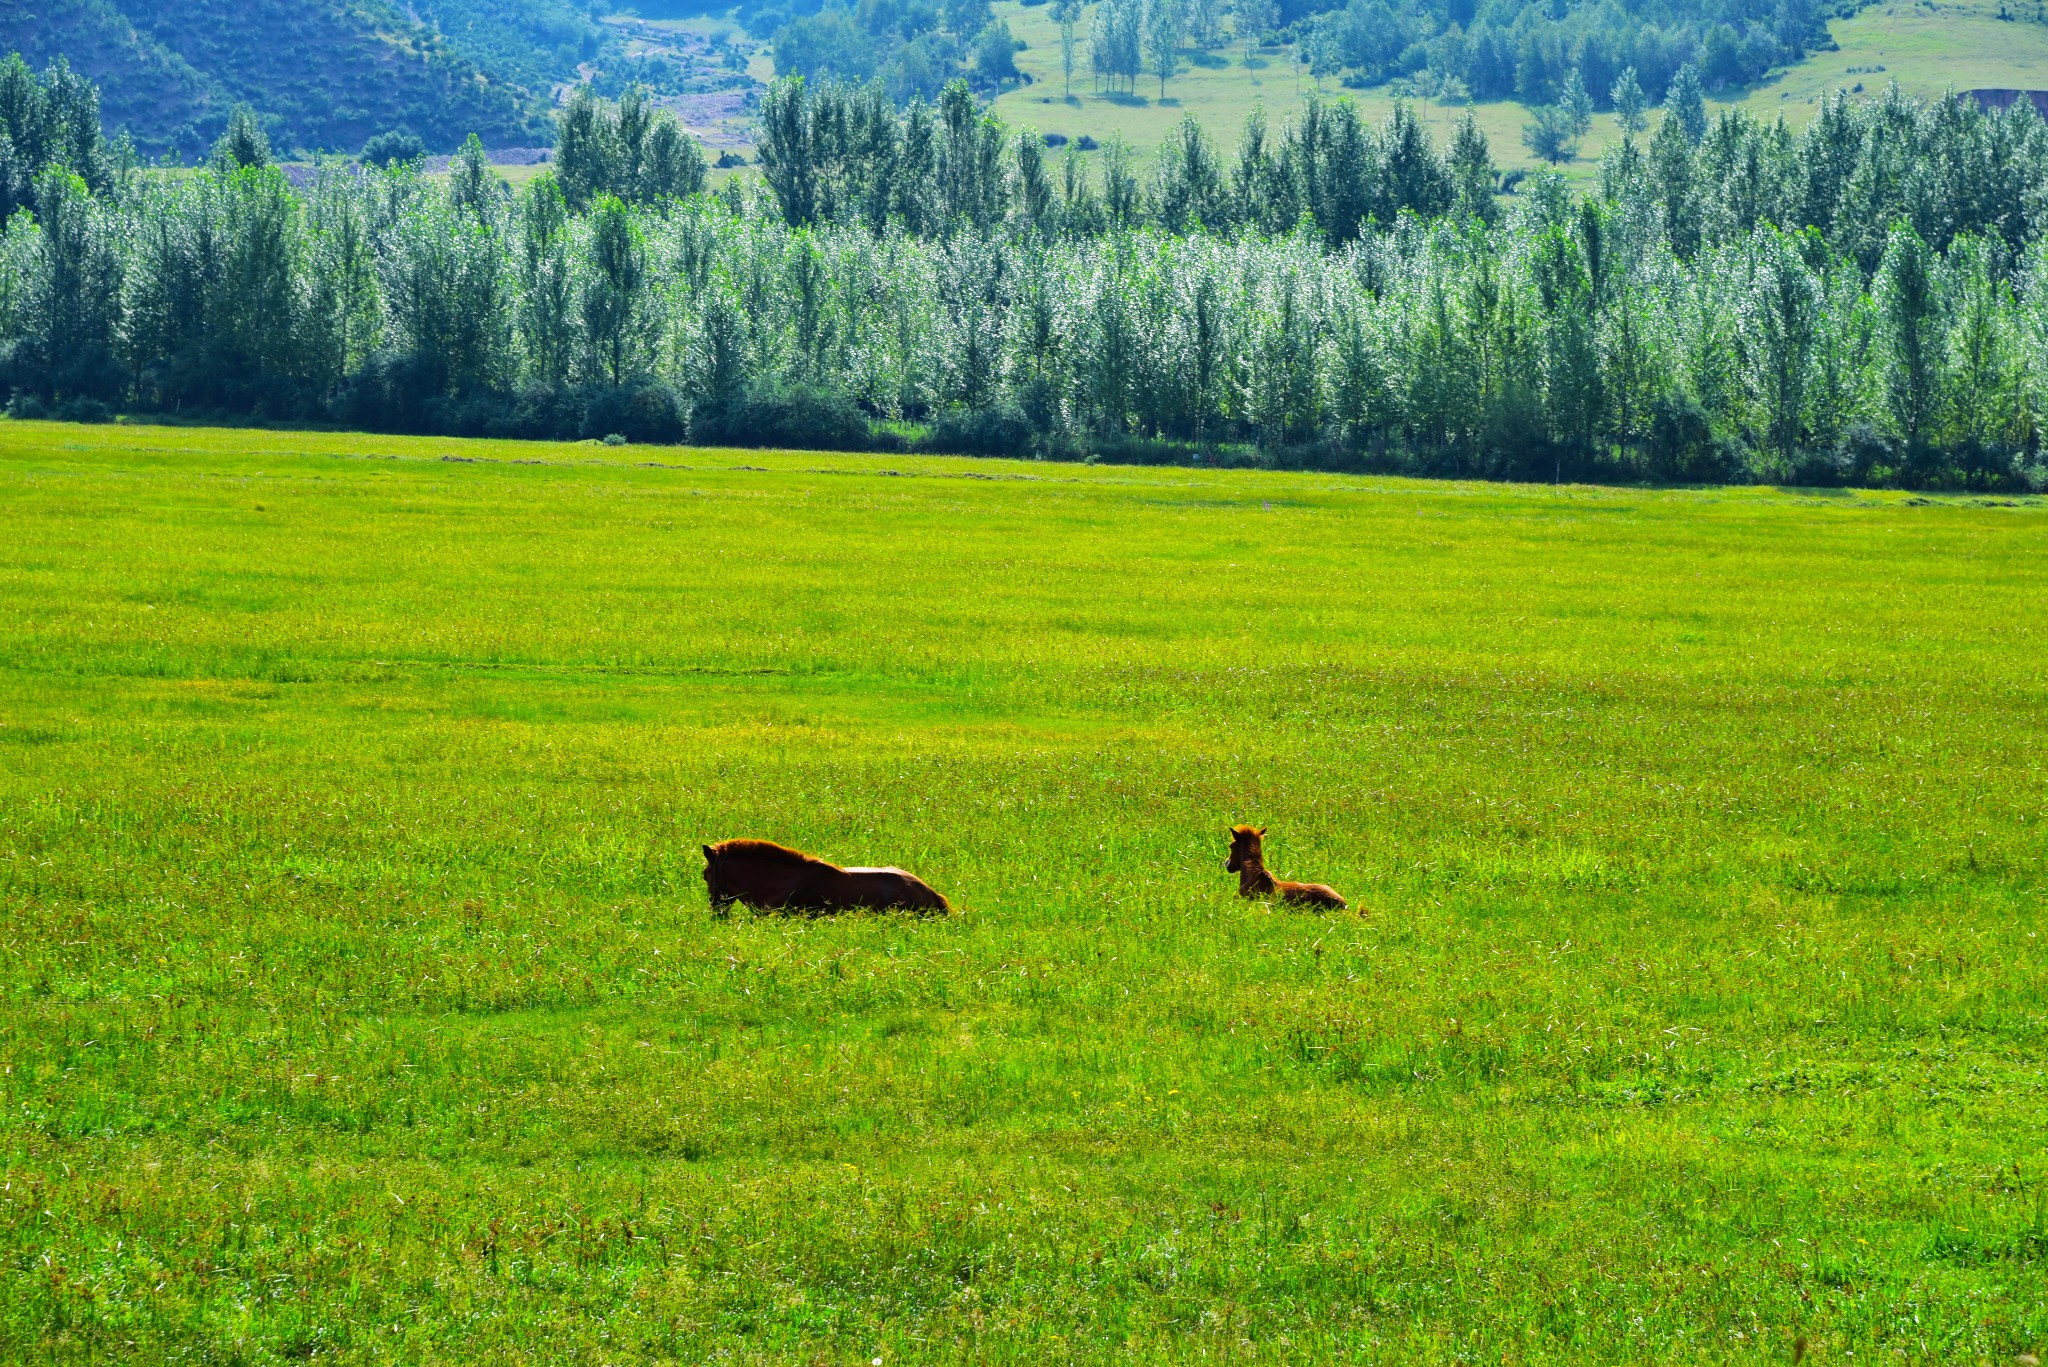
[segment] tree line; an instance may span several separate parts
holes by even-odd
[[[1575,74],[1601,107],[1621,72],[1632,70],[1653,99],[1661,99],[1681,69],[1691,66],[1710,91],[1749,85],[1775,68],[1800,62],[1811,51],[1834,48],[1825,23],[1832,15],[1854,13],[1855,4],[1816,4],[1809,0],[1643,0],[1623,6],[1538,0],[1498,0],[1480,7],[1471,0],[1350,0],[1336,8],[1315,0],[1307,8],[1323,12],[1297,23],[1302,59],[1318,74],[1346,73],[1347,83],[1368,86],[1406,78],[1421,92],[1481,100],[1516,99],[1533,106],[1555,104]]]
[[[0,386],[16,415],[132,411],[490,435],[855,447],[900,445],[1057,458],[1250,461],[1528,479],[1780,480],[2031,489],[2044,480],[2038,418],[2048,397],[2048,129],[2025,101],[1998,115],[1959,101],[1833,100],[1803,134],[1732,113],[1695,127],[1675,114],[1604,161],[1599,192],[1575,199],[1550,175],[1499,198],[1484,138],[1471,123],[1440,153],[1404,111],[1373,127],[1346,103],[1314,104],[1275,134],[1254,119],[1226,158],[1189,122],[1155,159],[1047,157],[1042,139],[1001,125],[956,86],[933,108],[789,84],[769,98],[762,181],[654,188],[645,130],[629,157],[617,110],[594,110],[589,140],[611,149],[511,193],[472,144],[443,180],[409,167],[330,166],[303,192],[255,155],[223,151],[198,173],[90,182],[60,159],[43,167],[0,238]]]

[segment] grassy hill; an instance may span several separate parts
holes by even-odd
[[[1512,487],[1265,473],[0,422],[0,1242],[0,1360],[295,1362],[1791,1362],[2010,1361],[2047,1343],[2042,798],[2042,503],[1857,494]],[[951,919],[710,917],[697,846],[737,834],[780,838],[847,862],[903,862],[954,898]],[[1334,882],[1354,909],[1324,916],[1242,901],[1222,867],[1228,824],[1262,822],[1278,872]]]
[[[248,103],[264,114],[279,148],[356,149],[369,135],[407,126],[438,147],[452,146],[472,130],[498,145],[546,138],[545,100],[535,90],[482,65],[433,27],[371,0],[52,0],[46,5],[0,9],[0,50],[21,50],[38,67],[61,56],[101,85],[103,116],[109,129],[127,128],[145,153],[197,154],[217,135],[234,103]]]
[[[2048,17],[2038,5],[2016,1],[2005,7],[2015,18],[2001,21],[1999,0],[1878,5],[1828,24],[1839,51],[1820,52],[1755,87],[1709,101],[1712,108],[1738,103],[1766,117],[1779,113],[1802,127],[1828,91],[1857,87],[1872,93],[1896,79],[1909,94],[1926,97],[1977,87],[2048,88]],[[1377,118],[1389,113],[1397,96],[1395,86],[1350,91],[1331,81],[1318,85],[1284,48],[1247,56],[1240,43],[1208,55],[1173,79],[1161,100],[1156,77],[1139,79],[1135,95],[1096,93],[1087,77],[1085,40],[1078,60],[1072,100],[1064,99],[1058,30],[1050,7],[999,0],[995,11],[1028,46],[1015,62],[1033,81],[1005,92],[995,103],[1006,119],[1045,132],[1102,139],[1113,131],[1148,152],[1189,112],[1227,149],[1233,149],[1248,110],[1261,103],[1275,125],[1293,114],[1306,94],[1351,98]],[[1527,107],[1514,101],[1450,104],[1410,98],[1409,105],[1429,123],[1441,146],[1469,107],[1489,137],[1497,164],[1507,169],[1533,169],[1541,165],[1520,142],[1530,117]],[[1591,178],[1599,155],[1619,139],[1612,117],[1602,114],[1565,174],[1581,183]]]

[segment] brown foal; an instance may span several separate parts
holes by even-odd
[[[1225,870],[1238,873],[1240,880],[1240,895],[1247,898],[1279,897],[1281,901],[1330,909],[1345,909],[1349,903],[1328,885],[1277,880],[1265,868],[1262,855],[1262,839],[1266,828],[1237,825],[1231,829],[1231,852]]]

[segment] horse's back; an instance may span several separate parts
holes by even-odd
[[[737,839],[706,847],[707,857],[717,862],[716,886],[723,895],[762,909],[826,913],[857,908],[876,909],[899,907],[950,912],[946,899],[917,877],[895,866],[842,868],[797,850],[768,841]]]
[[[878,867],[848,867],[842,871],[848,881],[849,890],[858,898],[856,905],[878,908],[897,907],[949,911],[950,907],[944,897],[916,876],[897,866]]]

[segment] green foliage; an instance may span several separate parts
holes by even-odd
[[[143,151],[197,159],[220,136],[237,104],[261,110],[278,149],[356,148],[375,133],[397,125],[412,128],[438,147],[451,149],[470,131],[481,133],[492,145],[536,141],[545,136],[544,87],[529,87],[434,27],[432,15],[416,18],[379,4],[359,5],[333,0],[55,0],[32,16],[20,5],[0,17],[0,51],[17,48],[36,62],[69,54],[104,90],[107,126],[127,129]]]
[[[604,9],[568,0],[410,0],[413,10],[455,50],[499,79],[544,97],[556,84],[576,79],[581,63],[592,62],[604,73],[630,65],[607,39],[600,19]]]
[[[704,188],[706,169],[700,146],[683,133],[673,112],[650,104],[643,90],[630,88],[615,105],[602,104],[587,87],[578,87],[561,113],[554,162],[561,189],[572,209],[582,211],[606,194],[635,205],[695,195]]]
[[[1114,91],[1120,84],[1126,93],[1134,92],[1136,79],[1142,69],[1144,25],[1144,0],[1101,0],[1095,11],[1090,38],[1091,68],[1098,87],[1106,85]]]
[[[1609,99],[1617,122],[1625,138],[1632,138],[1648,128],[1648,99],[1641,87],[1633,68],[1626,68],[1610,90]]]
[[[2029,490],[2045,482],[2039,416],[2048,400],[2040,241],[2027,208],[2048,163],[2048,129],[2027,104],[1996,116],[1960,102],[1833,104],[1805,135],[1726,114],[1692,147],[1675,117],[1643,148],[1627,142],[1602,167],[1602,194],[1576,200],[1550,175],[1499,202],[1487,142],[1470,119],[1440,156],[1406,104],[1372,127],[1349,102],[1312,102],[1275,136],[1254,116],[1230,159],[1188,118],[1144,174],[1121,143],[1049,167],[1037,135],[1004,128],[961,81],[899,113],[879,87],[777,84],[764,106],[763,189],[728,184],[718,196],[659,194],[663,119],[635,94],[612,109],[583,94],[564,111],[561,158],[516,204],[472,140],[444,180],[334,166],[303,196],[272,168],[221,163],[195,176],[146,176],[97,196],[65,172],[45,173],[58,209],[0,238],[0,391],[45,405],[80,398],[153,410],[338,420],[379,428],[544,435],[717,433],[722,441],[917,442],[919,423],[950,444],[1058,457],[1257,449],[1264,458],[1347,468],[1530,479],[1759,480]],[[630,389],[635,417],[600,418]]]
[[[1017,43],[1006,22],[999,21],[985,25],[975,45],[974,72],[979,81],[992,88],[997,88],[1020,79],[1014,60]]]
[[[1082,0],[1056,0],[1052,10],[1060,33],[1063,85],[1063,95],[1071,98],[1073,77],[1078,49],[1078,25],[1083,9]]]
[[[1559,106],[1546,104],[1531,109],[1531,122],[1523,129],[1522,139],[1525,146],[1538,158],[1554,165],[1572,160],[1577,154],[1576,122],[1572,114]]]
[[[1298,41],[1300,57],[1320,76],[1343,74],[1347,85],[1369,86],[1425,76],[1437,88],[1454,86],[1481,100],[1515,99],[1532,106],[1560,101],[1575,72],[1588,92],[1607,93],[1626,69],[1654,96],[1661,98],[1683,69],[1715,90],[1754,84],[1775,68],[1799,63],[1814,48],[1831,48],[1826,10],[1800,0],[1768,10],[1740,0],[1656,0],[1620,7],[1581,1],[1515,0],[1483,6],[1432,0],[1406,4],[1383,0],[1287,0],[1238,6],[1238,37],[1245,39],[1282,28]]]
[[[427,150],[424,141],[408,130],[398,129],[378,134],[365,142],[358,158],[363,165],[376,169],[384,169],[398,165],[415,163],[424,159]]]
[[[114,165],[101,132],[98,90],[60,59],[38,79],[18,53],[0,62],[0,223],[11,217],[18,209],[35,207],[38,178],[53,167],[80,177],[94,192],[105,193],[114,183]]]
[[[1168,81],[1176,74],[1185,28],[1185,0],[1148,0],[1145,16],[1145,45],[1154,73],[1159,78],[1161,98],[1165,96]]]
[[[0,1147],[0,1356],[19,1361],[472,1362],[772,1361],[1725,1362],[2004,1360],[2046,1338],[2040,1068],[2047,1003],[2038,691],[2043,509],[1885,496],[1448,486],[1287,473],[719,452],[0,422],[0,611],[13,626],[0,683]],[[710,916],[697,845],[735,835],[774,837],[846,863],[902,863],[955,900],[951,918]],[[1221,865],[1234,821],[1261,823],[1276,872],[1335,883],[1353,910],[1328,916],[1242,900]]]
[[[1678,70],[1668,89],[1664,101],[1667,123],[1674,125],[1677,132],[1691,146],[1698,147],[1705,137],[1707,123],[1704,102],[1704,89],[1697,68],[1688,62]]]
[[[210,160],[216,170],[224,174],[240,169],[265,167],[271,163],[270,143],[253,110],[245,105],[238,105],[232,112],[226,129],[211,149]]]
[[[1557,108],[1565,116],[1572,139],[1582,139],[1591,131],[1594,112],[1593,100],[1584,83],[1579,69],[1575,67],[1567,76],[1560,90]]]
[[[941,6],[925,0],[871,0],[851,9],[836,3],[782,20],[777,10],[773,24],[775,65],[778,76],[857,84],[875,80],[898,103],[934,99],[948,81],[965,76],[992,92],[1019,79],[1014,63],[1015,41],[1006,24],[995,21],[987,0],[960,0]],[[757,27],[767,19],[749,19]]]

